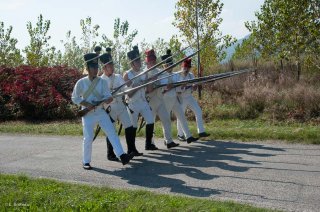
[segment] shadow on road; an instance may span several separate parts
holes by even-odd
[[[200,181],[212,180],[221,176],[210,174],[209,168],[217,168],[228,171],[237,172],[246,172],[251,168],[248,165],[254,166],[262,163],[256,161],[243,159],[242,155],[247,155],[264,158],[273,156],[273,154],[261,153],[254,153],[251,149],[256,149],[270,151],[285,151],[282,149],[269,147],[257,144],[239,143],[215,141],[199,141],[199,142],[169,150],[161,150],[150,152],[143,157],[137,157],[130,163],[131,167],[123,169],[112,171],[96,168],[92,170],[106,174],[120,177],[125,180],[130,184],[150,188],[159,188],[168,189],[172,192],[198,197],[208,197],[224,191],[214,189],[206,188],[199,186],[191,185],[189,179],[194,182],[194,178]],[[177,179],[177,175],[183,175],[185,180]]]

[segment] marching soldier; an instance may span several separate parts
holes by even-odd
[[[136,130],[133,127],[129,116],[126,107],[123,102],[122,97],[115,97],[107,109],[112,120],[113,121],[119,120],[123,126],[125,130],[125,136],[128,150],[128,154],[132,153],[136,156],[141,156],[144,154],[138,152],[135,145]],[[124,80],[120,74],[114,74],[114,66],[111,53],[111,49],[107,47],[107,53],[100,56],[100,60],[103,65],[102,69],[104,73],[100,78],[106,79],[108,83],[108,87],[111,91],[123,84],[124,84]],[[118,159],[114,153],[112,146],[108,137],[106,138],[108,150],[107,153],[108,160],[117,161]]]
[[[86,63],[86,67],[88,72],[88,76],[84,77],[77,81],[74,88],[72,95],[72,100],[74,103],[82,106],[82,108],[86,108],[90,111],[82,117],[83,133],[83,157],[82,161],[83,165],[83,168],[88,170],[93,168],[90,166],[92,150],[92,144],[94,135],[94,128],[96,124],[99,124],[102,129],[108,136],[118,158],[119,156],[123,165],[127,164],[133,157],[133,154],[127,155],[123,150],[119,138],[116,133],[113,125],[109,117],[104,110],[101,103],[105,103],[107,104],[111,103],[113,99],[110,92],[108,88],[107,81],[97,76],[98,68],[98,55],[94,53],[89,53],[84,55],[84,59]]]
[[[146,139],[145,150],[156,150],[158,149],[152,142],[154,127],[154,119],[152,114],[151,109],[146,99],[145,94],[145,87],[131,93],[126,96],[127,100],[129,113],[131,121],[136,132],[137,128],[138,116],[140,113],[145,120],[146,122]],[[125,82],[127,82],[127,86],[132,88],[138,86],[146,81],[146,75],[143,75],[132,81],[134,82],[128,81],[141,72],[141,65],[142,67],[139,51],[137,46],[134,46],[132,51],[127,52],[128,59],[130,60],[131,69],[125,72],[124,77]]]
[[[166,145],[168,149],[178,146],[180,145],[176,143],[174,143],[171,134],[171,122],[170,115],[166,109],[164,102],[163,97],[162,89],[153,89],[153,87],[149,88],[148,90],[147,88],[147,95],[149,99],[149,103],[152,109],[152,112],[155,120],[156,116],[158,115],[161,122]],[[156,65],[156,58],[157,60],[155,53],[153,49],[152,49],[145,52],[146,56],[146,60],[147,68],[148,69]],[[149,72],[148,71],[148,76],[151,77],[160,72],[161,71],[157,68],[156,68]]]
[[[206,133],[203,125],[202,112],[200,106],[192,95],[192,91],[197,89],[197,87],[195,86],[184,86],[182,87],[181,88],[181,93],[179,93],[179,99],[181,100],[181,104],[184,114],[185,112],[187,107],[191,109],[195,115],[196,116],[197,130],[199,137],[207,137],[211,135],[207,133]],[[180,80],[185,80],[194,79],[194,74],[190,73],[191,65],[191,58],[187,58],[182,64],[182,71],[180,75]],[[178,119],[177,123],[178,139],[181,140],[186,140],[182,128],[181,123]]]
[[[189,128],[187,124],[187,121],[183,111],[182,110],[181,104],[178,99],[177,96],[177,90],[179,93],[179,87],[177,88],[173,88],[171,84],[180,80],[179,74],[177,72],[176,74],[172,73],[172,69],[168,69],[166,75],[172,75],[166,79],[165,79],[168,85],[164,90],[164,99],[167,110],[169,113],[172,111],[180,122],[184,133],[185,134],[187,139],[186,138],[187,143],[190,143],[195,141],[199,139],[197,138],[193,138],[191,134]],[[173,64],[172,56],[171,54],[171,50],[167,50],[167,54],[162,56],[161,59],[166,61],[165,62],[165,67],[168,67]]]

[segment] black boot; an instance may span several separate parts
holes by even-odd
[[[108,138],[109,137],[106,137],[107,147],[107,156],[108,160],[113,161],[119,161],[119,160],[116,156],[113,150],[112,144],[110,142]]]
[[[123,165],[124,165],[128,164],[130,160],[134,157],[133,153],[127,154],[126,155],[125,153],[121,155],[120,158],[121,161]]]
[[[146,142],[145,149],[148,150],[158,150],[158,148],[153,144],[152,143],[153,134],[154,128],[154,124],[147,124],[146,127]]]
[[[192,136],[186,139],[187,143],[191,143],[194,142],[198,140],[198,138],[192,137]]]
[[[137,149],[136,150],[135,142],[136,132],[137,128],[133,128],[132,126],[125,129],[125,136],[128,150],[128,154],[133,153],[135,157],[136,156],[142,156],[143,154],[144,153],[139,153]]]

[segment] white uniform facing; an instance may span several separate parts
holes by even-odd
[[[131,97],[127,96],[129,109],[128,108],[128,112],[130,116],[131,122],[134,128],[137,128],[138,117],[139,113],[143,116],[147,124],[152,124],[154,123],[154,119],[149,105],[145,97],[145,88],[140,88],[142,89],[137,90]],[[132,70],[128,70],[130,71],[127,71],[128,79],[132,79],[134,76],[138,74],[138,73]],[[134,80],[134,84],[136,84],[141,82],[145,80],[145,75],[143,75]],[[131,111],[132,109],[133,113],[131,113],[130,109]]]
[[[179,88],[174,88],[164,93],[164,99],[167,110],[170,113],[172,110],[173,112],[177,118],[177,122],[178,121],[181,123],[182,127],[182,129],[186,137],[187,138],[191,137],[191,133],[187,124],[187,121],[183,111],[180,103],[178,100],[177,95],[177,91],[179,91]],[[163,80],[167,83],[171,83],[175,82],[180,81],[180,78],[178,73],[166,73],[162,75],[164,76],[174,74],[174,75],[169,77]]]
[[[122,97],[116,97],[116,99],[115,97],[110,105],[111,109],[111,110],[109,114],[112,119],[115,120],[120,120],[124,128],[125,129],[131,126],[132,126],[132,124],[130,118],[128,114],[127,109],[122,100]],[[107,80],[109,89],[112,90],[115,88],[116,88],[125,83],[121,75],[117,74],[113,74],[110,76],[109,77],[104,74],[100,77]]]
[[[120,155],[124,154],[119,138],[116,133],[115,129],[108,115],[104,110],[102,106],[98,106],[95,110],[90,111],[89,113],[82,117],[83,131],[83,164],[89,163],[91,162],[92,148],[92,143],[94,135],[94,128],[98,123],[101,128],[109,137],[117,157],[120,157]],[[94,89],[85,101],[94,104],[94,102],[100,101],[111,97],[111,94],[108,85],[107,81],[99,77],[99,81]],[[74,103],[79,105],[84,99],[83,98],[84,93],[87,91],[91,84],[91,82],[87,76],[77,81],[72,94],[72,100]],[[86,108],[83,105],[82,108]]]
[[[196,118],[197,128],[197,130],[199,134],[205,132],[204,126],[203,125],[202,112],[200,107],[198,103],[192,95],[192,87],[185,87],[188,89],[181,89],[181,94],[179,95],[182,102],[181,107],[182,105],[183,112],[185,113],[187,107],[191,109],[194,113]],[[180,75],[180,79],[183,80],[194,79],[194,75],[193,74],[189,72],[185,77],[182,72]],[[181,124],[178,120],[177,122],[177,126],[178,134],[179,136],[183,136],[183,132]]]
[[[160,120],[162,124],[163,136],[164,134],[165,141],[168,145],[168,143],[172,143],[173,141],[171,134],[171,122],[170,115],[166,108],[164,101],[163,94],[163,89],[159,88],[158,88],[149,93],[148,94],[149,100],[149,104],[152,109],[152,111],[154,118],[154,122],[157,115],[158,115]],[[148,71],[148,76],[151,77],[160,72],[160,70],[156,68],[149,72]],[[155,85],[162,83],[166,83],[166,81],[164,80],[160,80]]]

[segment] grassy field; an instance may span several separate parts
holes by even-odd
[[[272,123],[264,121],[250,120],[216,120],[205,124],[207,131],[212,134],[208,139],[220,140],[218,139],[227,140],[252,141],[259,140],[280,140],[286,142],[312,144],[320,144],[320,126],[318,125],[305,124],[281,123],[282,122]],[[73,135],[78,136],[82,135],[82,126],[80,121],[69,122],[58,122],[36,123],[16,121],[12,122],[0,122],[0,133],[11,133],[34,134],[63,135]],[[162,136],[161,124],[157,122],[155,132],[157,137]],[[189,122],[190,129],[196,136],[196,129],[195,122]],[[172,124],[172,135],[177,135],[176,130],[175,121]],[[142,130],[137,136],[144,136],[144,130]],[[102,132],[99,136],[103,136]]]
[[[117,190],[105,187],[92,186],[58,182],[53,180],[41,179],[34,179],[23,176],[13,176],[0,174],[0,211],[81,211],[172,211],[270,211],[272,210],[256,208],[248,205],[231,202],[225,202],[191,198],[165,195],[160,195],[145,191],[121,190]]]

